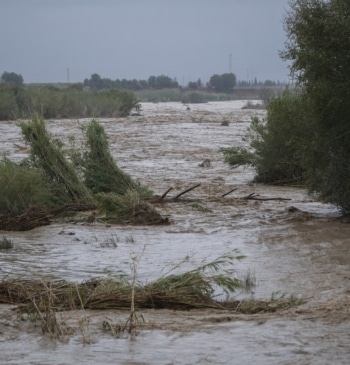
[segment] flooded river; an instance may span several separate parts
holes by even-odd
[[[190,187],[201,183],[184,197],[196,199],[197,203],[172,203],[157,207],[161,214],[168,217],[171,223],[167,226],[151,227],[106,226],[98,221],[91,225],[67,223],[54,224],[25,232],[0,232],[14,241],[14,248],[8,252],[0,251],[0,278],[48,276],[78,282],[123,271],[130,274],[133,257],[139,257],[138,280],[142,283],[158,278],[173,268],[182,273],[237,249],[247,257],[236,265],[237,275],[243,277],[249,273],[256,278],[255,298],[269,299],[272,295],[291,294],[306,301],[303,305],[273,314],[242,315],[214,310],[175,311],[161,310],[146,310],[138,312],[143,324],[135,341],[126,335],[116,338],[102,330],[104,321],[124,324],[130,314],[126,311],[100,311],[68,312],[57,315],[75,330],[65,343],[48,339],[33,323],[16,315],[10,306],[0,304],[0,364],[139,364],[349,364],[350,353],[350,225],[338,221],[339,212],[334,206],[321,203],[301,189],[251,184],[255,172],[250,168],[230,169],[223,161],[220,147],[245,146],[244,137],[252,116],[264,117],[264,110],[244,109],[245,101],[235,101],[191,105],[189,109],[181,103],[143,103],[141,116],[100,120],[109,138],[110,147],[119,167],[161,196],[171,186],[173,196]],[[0,153],[18,161],[28,155],[16,122],[0,122]],[[67,144],[73,135],[78,145],[82,137],[79,125],[89,122],[85,119],[48,121],[47,126],[50,132]],[[255,201],[242,199],[253,193],[270,200]],[[210,166],[200,166],[205,159],[210,160]],[[220,197],[233,189],[237,189],[225,197]]]

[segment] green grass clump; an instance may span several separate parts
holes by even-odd
[[[47,184],[44,180],[40,169],[23,164],[16,163],[6,158],[0,161],[0,214],[4,215],[15,214],[19,213],[31,207],[36,206],[44,208],[50,206],[53,196]]]
[[[221,148],[220,150],[224,155],[224,159],[226,163],[228,163],[231,167],[235,167],[243,165],[247,165],[254,164],[255,159],[255,155],[244,148],[238,147],[233,147],[229,148]]]
[[[12,249],[13,247],[13,241],[5,236],[3,236],[1,240],[0,238],[0,250],[5,250]]]
[[[37,117],[28,122],[22,122],[20,125],[25,141],[31,146],[31,160],[34,166],[42,170],[45,178],[55,196],[57,203],[63,204],[69,201],[91,203],[92,199],[88,190],[79,177],[73,165],[67,161],[62,151],[60,143],[52,138],[46,129],[45,121]]]

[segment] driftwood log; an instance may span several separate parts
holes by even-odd
[[[271,201],[275,200],[276,201],[283,201],[292,200],[289,198],[278,197],[274,198],[261,198],[257,197],[260,195],[253,193],[252,193],[247,196],[246,196],[241,199],[249,200],[266,201]]]
[[[150,203],[164,203],[177,202],[181,196],[182,196],[196,188],[200,186],[201,185],[200,183],[187,189],[181,192],[175,196],[171,198],[166,199],[167,196],[170,191],[174,189],[171,187],[165,191],[162,195],[163,196],[153,196],[150,198],[144,199]]]
[[[187,193],[200,186],[201,185],[200,183],[190,188],[183,191],[177,195],[171,200],[176,201],[181,197],[179,196],[181,196]]]

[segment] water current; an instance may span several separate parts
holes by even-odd
[[[11,306],[0,305],[0,364],[147,364],[348,364],[350,356],[350,234],[350,226],[338,221],[339,212],[336,207],[322,203],[302,189],[253,184],[254,170],[250,167],[231,169],[224,162],[220,147],[247,146],[245,138],[252,116],[264,118],[264,110],[243,108],[245,101],[203,103],[188,107],[179,103],[143,103],[141,115],[124,118],[99,120],[108,135],[111,151],[119,167],[160,195],[172,186],[174,194],[200,183],[200,187],[185,195],[198,203],[173,203],[159,207],[161,214],[169,218],[171,225],[156,227],[107,226],[97,220],[93,225],[66,223],[58,223],[25,232],[0,232],[13,240],[14,248],[7,252],[0,252],[0,278],[48,276],[78,282],[119,272],[131,273],[132,257],[140,257],[138,280],[143,283],[158,278],[180,263],[178,271],[190,270],[236,249],[247,257],[236,265],[237,275],[252,274],[256,279],[255,298],[267,299],[274,295],[291,294],[305,300],[305,304],[288,310],[271,314],[242,315],[214,310],[179,311],[159,310],[146,310],[139,313],[147,324],[133,341],[126,334],[117,339],[101,331],[103,321],[122,322],[128,318],[128,311],[91,311],[61,313],[62,320],[79,329],[64,343],[49,339],[33,324],[16,315]],[[0,123],[0,153],[17,162],[28,155],[17,124],[10,121]],[[48,130],[68,147],[72,135],[78,145],[82,138],[80,126],[89,120],[47,120]],[[241,199],[253,193],[262,198],[284,198],[258,201]],[[223,199],[219,196],[233,189],[237,189]],[[205,159],[210,159],[210,166],[200,166]]]

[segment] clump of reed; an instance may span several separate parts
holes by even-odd
[[[238,290],[245,290],[244,282],[233,276],[234,272],[232,266],[235,260],[241,260],[245,256],[239,255],[224,255],[211,262],[191,271],[178,274],[168,274],[143,286],[135,281],[136,274],[131,278],[123,274],[116,277],[99,278],[92,279],[79,284],[71,283],[64,281],[56,281],[21,279],[4,280],[0,282],[0,302],[5,303],[30,305],[34,301],[39,309],[47,305],[47,298],[42,294],[50,290],[50,306],[56,310],[63,310],[80,308],[91,309],[109,309],[130,307],[132,299],[136,308],[168,308],[185,309],[207,307],[221,308],[222,304],[216,299],[215,290],[220,287],[226,294],[232,294]]]
[[[178,274],[172,274],[181,264],[177,265],[162,277],[145,285],[141,285],[137,280],[137,269],[142,256],[133,258],[132,266],[133,272],[131,277],[120,273],[116,276],[109,276],[105,278],[94,278],[79,284],[60,280],[50,280],[45,278],[33,279],[3,279],[0,283],[0,303],[17,304],[19,312],[26,314],[35,323],[39,321],[41,325],[42,333],[60,341],[66,341],[66,336],[74,331],[65,322],[61,320],[57,312],[72,310],[97,310],[130,309],[130,314],[124,325],[115,325],[107,320],[103,321],[102,329],[118,339],[122,333],[128,332],[134,340],[144,323],[143,315],[138,315],[138,310],[144,308],[183,310],[211,308],[247,314],[270,312],[287,309],[303,302],[293,297],[288,298],[281,296],[277,297],[273,295],[270,300],[234,300],[233,295],[240,291],[251,292],[251,284],[234,276],[233,262],[245,258],[236,251],[237,255],[224,255],[209,263],[190,271]],[[84,343],[91,343],[90,334],[87,328],[89,321],[85,316],[79,321]],[[220,299],[218,291],[226,295],[226,299]]]
[[[116,163],[109,150],[108,139],[103,127],[94,119],[83,129],[86,141],[84,151],[81,157],[75,160],[78,166],[82,167],[85,185],[94,193],[114,193],[119,195],[123,195],[130,190],[135,190],[142,196],[151,196],[151,191],[147,188],[134,181],[131,177],[119,168]]]
[[[202,275],[201,270],[195,270],[186,273],[164,277],[146,285],[136,284],[134,288],[134,304],[136,309],[169,309],[184,310],[206,308],[214,308],[248,314],[268,312],[275,312],[279,310],[284,310],[302,303],[300,299],[285,296],[273,297],[267,300],[245,299],[240,300],[216,299],[215,288],[221,288],[228,294],[233,294],[240,290],[244,290],[244,285],[236,279],[224,275],[208,276]],[[130,309],[131,303],[133,286],[128,277],[122,275],[114,278],[94,278],[78,284],[64,281],[55,281],[31,279],[5,279],[0,282],[0,303],[19,305],[19,310],[30,313],[39,312],[47,313],[49,308],[52,312],[81,309],[101,310],[122,309]]]
[[[252,299],[240,301],[234,301],[230,299],[238,292],[250,291],[252,287],[247,287],[244,281],[237,278],[233,267],[234,261],[244,259],[243,255],[223,255],[209,263],[187,272],[176,274],[169,273],[158,279],[145,285],[138,283],[136,279],[136,272],[131,278],[123,273],[114,277],[94,278],[78,284],[65,281],[51,281],[44,279],[8,279],[0,281],[0,303],[17,304],[24,310],[32,312],[47,312],[48,307],[53,311],[57,311],[77,309],[109,309],[128,308],[132,306],[136,309],[145,308],[161,309],[162,308],[183,310],[205,308],[229,309],[244,313],[258,313],[264,311],[269,312],[299,304],[296,300],[288,300],[283,297],[277,298],[273,297],[268,301],[257,301]],[[223,293],[225,297],[217,295]]]
[[[161,224],[166,222],[152,205],[142,200],[152,195],[151,190],[135,181],[126,173],[119,168],[116,163],[109,150],[108,141],[107,136],[103,128],[96,120],[92,120],[84,130],[86,142],[82,155],[75,154],[73,158],[76,164],[82,171],[84,178],[84,183],[94,195],[99,207],[100,212],[105,213],[104,221],[110,223],[143,224]]]
[[[0,162],[0,215],[11,215],[19,213],[27,209],[31,206],[49,207],[49,202],[53,197],[47,184],[44,180],[40,169],[34,167],[24,163],[16,163],[5,157]]]
[[[8,250],[13,248],[13,241],[9,238],[5,236],[3,236],[0,240],[0,250]]]
[[[71,85],[68,87],[48,85],[26,85],[22,86],[0,83],[0,91],[1,95],[0,106],[0,120],[19,119],[28,119],[37,114],[44,118],[75,118],[98,117],[127,117],[133,109],[138,110],[140,106],[137,98],[132,92],[117,89],[94,91],[83,90],[82,85]]]
[[[158,212],[150,203],[141,200],[139,193],[135,190],[128,190],[124,195],[109,193],[101,193],[96,195],[100,211],[105,213],[105,217],[102,219],[106,222],[116,224],[120,223],[137,225],[141,225],[145,224],[149,225],[156,224],[168,224],[168,219],[161,216]]]
[[[82,183],[73,165],[67,161],[61,149],[62,145],[59,141],[52,138],[46,128],[44,120],[37,117],[28,122],[22,122],[20,125],[25,141],[31,146],[31,162],[36,168],[40,168],[51,189],[55,194],[60,203],[64,203],[68,201],[76,201],[90,203],[92,202],[92,197],[86,186]]]
[[[8,214],[0,217],[0,229],[13,230],[27,230],[42,225],[49,224],[52,217],[65,214],[72,211],[95,209],[99,203],[100,213],[104,212],[106,216],[103,220],[110,223],[135,224],[159,224],[168,223],[167,219],[162,218],[152,205],[142,200],[152,195],[151,190],[134,180],[117,166],[109,150],[107,136],[103,128],[96,120],[92,120],[84,130],[86,139],[82,153],[73,148],[68,159],[62,151],[63,143],[49,135],[44,120],[37,117],[31,121],[20,123],[23,136],[31,151],[29,159],[25,160],[19,165],[5,158],[0,164],[0,184],[0,213]]]

